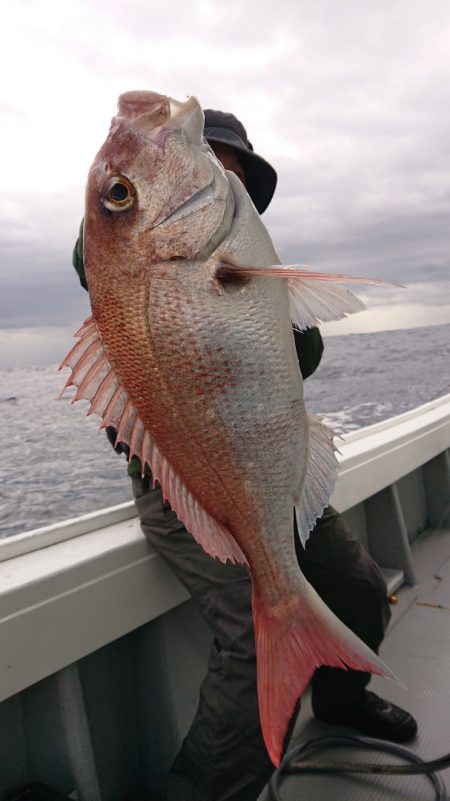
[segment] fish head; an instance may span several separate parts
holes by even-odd
[[[203,137],[204,116],[198,101],[192,96],[183,103],[153,92],[134,91],[121,95],[118,102],[118,112],[112,121],[108,136],[96,157],[88,177],[84,231],[85,265],[89,288],[97,273],[118,271],[124,277],[142,269],[142,265],[178,259],[206,259],[231,228],[234,209],[233,195],[225,172]]]

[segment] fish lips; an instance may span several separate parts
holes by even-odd
[[[144,135],[158,147],[163,148],[167,137],[173,129],[182,129],[190,143],[201,146],[203,140],[204,114],[197,100],[193,95],[184,102],[179,102],[170,97],[153,92],[143,91],[132,91],[120,95],[118,102],[118,114],[112,121],[110,133],[121,126],[130,126]]]

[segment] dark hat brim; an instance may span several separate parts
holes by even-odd
[[[277,182],[277,174],[273,167],[264,159],[243,145],[242,141],[238,135],[228,128],[205,126],[204,135],[208,142],[215,142],[233,147],[238,153],[240,162],[244,170],[246,179],[246,189],[260,215],[266,210],[274,194]]]

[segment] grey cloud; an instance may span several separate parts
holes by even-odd
[[[448,217],[444,215],[412,213],[408,215],[399,214],[370,216],[353,225],[350,221],[338,231],[325,229],[320,239],[303,225],[300,214],[297,232],[282,223],[279,229],[275,219],[272,228],[275,241],[280,243],[279,251],[283,261],[308,263],[318,269],[348,272],[350,268],[357,269],[359,275],[401,282],[432,280],[450,280],[450,259],[446,226]]]
[[[21,247],[6,247],[3,242],[0,251],[0,261],[4,275],[0,297],[0,328],[15,328],[48,325],[69,325],[77,327],[89,313],[88,307],[87,294],[81,287],[76,274],[71,264],[71,245],[66,248],[62,247],[51,249],[41,243],[22,243]]]
[[[282,3],[275,16],[272,4],[251,0],[245,4],[232,0],[210,4],[211,14],[207,14],[208,3],[174,4],[173,20],[167,23],[167,4],[160,0],[150,3],[134,0],[126,4],[83,1],[77,5],[91,25],[61,30],[55,25],[45,34],[50,45],[71,54],[82,76],[91,75],[110,93],[138,87],[196,94],[205,105],[234,111],[241,117],[258,152],[273,162],[279,173],[279,187],[272,207],[264,217],[283,262],[305,262],[318,269],[349,272],[407,283],[427,282],[444,296],[449,279],[449,248],[450,88],[445,33],[450,23],[450,8],[446,0],[363,3],[358,0],[337,4],[332,0]],[[81,213],[83,186],[52,196],[28,197],[24,189],[17,206],[0,224],[0,256],[3,273],[0,314],[8,327],[77,321],[86,300],[69,263]],[[181,41],[189,45],[185,63],[180,63],[176,49]],[[104,38],[92,37],[90,30],[100,20]],[[249,56],[246,70],[239,72],[239,59],[243,52]],[[90,125],[79,108],[74,115],[80,125]],[[264,48],[270,56],[262,69],[258,61]],[[422,298],[440,296],[432,290]],[[102,143],[94,141],[92,152]],[[110,118],[105,118],[105,135]],[[285,41],[285,50],[276,44]]]
[[[74,329],[80,326],[89,313],[85,291],[74,282],[67,281],[56,283],[47,282],[42,285],[13,286],[6,289],[2,294],[0,302],[0,328],[23,328],[46,325],[54,325],[59,326],[70,325]]]

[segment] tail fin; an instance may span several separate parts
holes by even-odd
[[[267,609],[255,590],[253,596],[253,609],[256,645],[258,694],[260,719],[264,740],[270,757],[275,766],[279,765],[286,733],[297,702],[306,688],[316,668],[322,665],[346,669],[351,668],[395,679],[394,675],[372,651],[329,610],[305,579],[305,588],[287,601],[283,601],[274,609]]]

